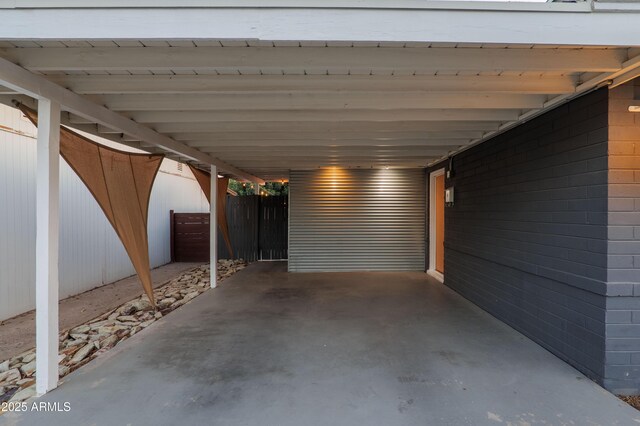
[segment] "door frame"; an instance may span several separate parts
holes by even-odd
[[[429,176],[429,265],[427,273],[441,282],[444,282],[444,274],[436,270],[436,240],[435,236],[436,232],[436,211],[435,193],[436,177],[440,176],[445,174],[445,168],[441,168],[430,173]]]

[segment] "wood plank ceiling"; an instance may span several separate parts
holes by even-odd
[[[333,166],[356,167],[422,167],[476,140],[527,113],[543,108],[554,96],[572,94],[580,83],[600,73],[616,71],[629,56],[628,49],[603,47],[591,48],[560,46],[398,43],[270,42],[245,40],[111,41],[14,41],[0,42],[0,56],[146,126],[266,180],[288,179],[289,170]],[[109,129],[71,115],[64,121],[80,129],[151,151],[155,149],[121,134],[118,129]],[[0,101],[7,103],[21,96],[0,87]]]

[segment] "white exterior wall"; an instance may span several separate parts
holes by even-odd
[[[36,128],[17,110],[0,104],[0,321],[35,308],[35,214]],[[60,299],[65,298],[134,274],[134,269],[120,241],[95,200],[71,168],[62,159],[61,163],[60,238]],[[150,202],[148,225],[151,267],[156,267],[170,262],[170,236],[169,211],[184,212],[208,212],[209,205],[199,186],[186,166],[180,172],[176,161],[165,160],[155,181]],[[102,139],[101,143],[127,150],[133,149]]]

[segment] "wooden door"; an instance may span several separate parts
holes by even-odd
[[[435,270],[441,273],[444,273],[444,229],[445,197],[445,178],[443,174],[435,177],[435,235]]]

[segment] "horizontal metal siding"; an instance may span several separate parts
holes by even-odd
[[[289,270],[293,272],[334,271],[379,271],[424,270],[425,252],[425,177],[423,169],[375,169],[357,170],[330,168],[316,170],[294,171],[290,172],[289,261]]]

